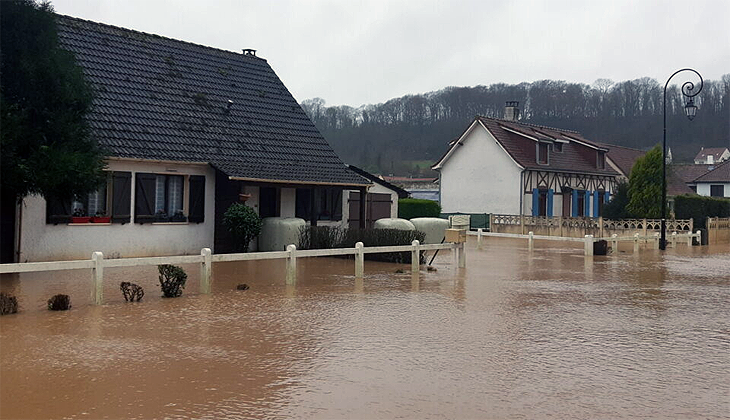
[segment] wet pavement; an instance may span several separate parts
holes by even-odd
[[[408,272],[409,266],[365,261],[366,279],[355,280],[353,260],[334,258],[300,259],[297,285],[284,286],[284,260],[214,264],[212,295],[198,295],[198,266],[184,265],[190,277],[182,298],[161,299],[155,267],[106,269],[105,306],[91,306],[91,278],[89,270],[2,276],[0,290],[18,295],[22,312],[0,318],[0,418],[211,418],[505,418],[509,419],[624,418],[727,418],[730,411],[730,246],[688,247],[681,245],[662,254],[654,250],[585,259],[581,244],[537,243],[534,251],[528,252],[525,241],[489,238],[481,251],[470,244],[466,269],[453,269],[450,256],[442,251],[436,261],[437,272],[422,271],[416,282]],[[133,281],[145,287],[146,295],[141,303],[125,303],[118,288],[119,281]],[[47,312],[44,301],[57,292],[70,294],[74,308],[66,312]],[[249,291],[234,290],[238,283],[248,283]]]

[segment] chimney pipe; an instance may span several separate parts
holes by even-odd
[[[504,119],[510,121],[517,121],[519,118],[519,101],[507,101],[506,103],[505,110]]]

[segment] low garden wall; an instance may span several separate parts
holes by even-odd
[[[583,238],[586,234],[596,237],[609,237],[614,234],[621,236],[630,236],[638,233],[643,237],[661,230],[661,219],[631,219],[611,220],[602,218],[527,216],[499,214],[490,214],[490,232],[501,233],[526,234],[531,231],[536,235]],[[675,232],[682,233],[693,232],[693,219],[672,219],[667,221],[667,233]]]

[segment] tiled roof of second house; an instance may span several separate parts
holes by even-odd
[[[347,169],[266,61],[253,55],[240,54],[75,18],[57,16],[59,36],[62,47],[74,53],[95,91],[94,107],[89,117],[93,135],[113,156],[144,159],[207,162],[231,177],[245,179],[354,185],[367,184],[362,177]]]

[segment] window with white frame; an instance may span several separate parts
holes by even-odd
[[[165,213],[169,215],[173,215],[183,211],[183,203],[184,177],[180,175],[156,175],[155,202],[155,213]]]

